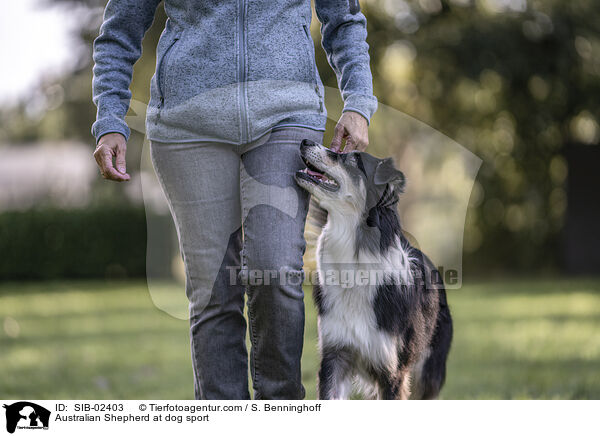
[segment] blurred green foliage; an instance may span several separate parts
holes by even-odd
[[[5,212],[0,215],[0,274],[1,280],[20,279],[54,279],[63,277],[82,278],[110,277],[114,278],[135,277],[144,277],[146,269],[146,218],[144,208],[102,207],[72,210],[50,209]]]
[[[600,112],[600,38],[600,3],[590,0],[567,2],[557,0],[455,1],[422,0],[409,2],[385,1],[368,3],[371,45],[375,58],[374,69],[376,93],[382,101],[406,112],[448,135],[484,160],[472,195],[465,236],[466,264],[487,269],[512,269],[553,268],[560,264],[561,238],[567,201],[564,187],[568,173],[567,162],[563,156],[564,148],[573,143],[597,144],[600,134],[598,123]]]
[[[560,237],[567,205],[565,186],[569,169],[563,154],[565,145],[576,143],[597,146],[600,138],[600,37],[600,3],[596,0],[563,1],[556,0],[362,0],[363,10],[368,19],[370,49],[375,91],[381,103],[395,107],[443,132],[482,158],[484,162],[472,195],[465,236],[466,264],[489,269],[555,269],[560,263]],[[46,102],[47,109],[32,117],[27,98],[18,108],[0,112],[1,140],[25,141],[43,138],[78,138],[93,145],[89,131],[95,115],[91,99],[91,42],[97,34],[104,0],[47,0],[49,4],[77,8],[81,24],[81,58],[78,68],[66,77],[44,83],[35,92],[37,101]],[[155,22],[144,40],[144,54],[136,66],[132,88],[135,100],[148,101],[149,81],[155,69],[154,49],[165,21],[164,10],[160,6]],[[317,47],[317,65],[326,86],[338,86],[322,49]],[[136,171],[140,146],[130,147],[130,170]],[[130,143],[139,146],[142,136],[135,133]],[[109,189],[116,199],[121,194],[115,185]],[[317,36],[316,21],[312,35]]]

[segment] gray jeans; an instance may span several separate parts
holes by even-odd
[[[290,127],[278,129],[251,143],[235,146],[219,143],[151,143],[151,154],[154,167],[169,203],[178,233],[180,247],[186,269],[186,293],[190,303],[190,335],[196,399],[249,399],[248,382],[248,355],[245,343],[244,293],[247,293],[249,328],[251,344],[250,367],[256,399],[302,399],[305,394],[301,381],[300,362],[303,344],[304,316],[302,260],[305,249],[303,234],[308,205],[308,194],[296,185],[293,174],[304,166],[299,153],[299,146],[302,138],[322,142],[323,132],[305,128]]]

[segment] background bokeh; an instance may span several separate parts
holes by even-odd
[[[409,228],[434,240],[460,241],[463,288],[451,291],[449,299],[455,315],[456,335],[444,398],[600,398],[600,279],[600,200],[600,4],[593,0],[570,2],[558,0],[363,0],[361,4],[368,21],[370,50],[375,92],[382,105],[370,127],[372,153],[393,156],[418,189],[408,192],[401,215]],[[143,202],[161,194],[142,187],[144,168],[144,132],[134,131],[128,146],[128,168],[133,180],[125,185],[101,180],[91,155],[95,145],[89,131],[96,114],[91,99],[91,44],[101,22],[105,0],[29,0],[32,8],[15,27],[35,45],[34,60],[18,55],[20,38],[4,31],[0,48],[6,54],[0,81],[38,71],[23,93],[0,87],[0,163],[0,397],[192,398],[186,321],[175,319],[153,307],[146,282],[147,217]],[[149,84],[155,68],[155,48],[166,19],[162,7],[145,39],[142,59],[136,64],[132,90],[136,102],[148,102]],[[154,245],[164,257],[150,259],[153,272],[177,277],[180,266],[166,210],[158,205],[149,227],[169,229]],[[304,372],[309,398],[313,394],[316,365],[314,312],[307,287],[307,327]],[[444,224],[446,206],[434,197],[425,206],[418,201],[442,188],[464,203],[464,228]],[[448,162],[447,144],[457,144],[477,160],[474,182]],[[312,29],[321,77],[327,87],[336,88],[336,80],[320,46],[319,27],[315,16]],[[329,138],[339,109],[339,96],[328,94]],[[62,50],[49,53],[44,41],[55,33],[67,36]],[[28,18],[43,10],[54,15],[49,25],[27,26]],[[160,298],[178,300],[176,286]],[[419,158],[430,163],[428,171],[420,171]],[[60,68],[49,67],[61,58]]]

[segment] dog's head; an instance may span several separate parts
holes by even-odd
[[[391,158],[379,159],[365,152],[336,153],[321,145],[308,140],[303,140],[301,144],[301,156],[307,168],[296,173],[296,180],[299,185],[311,193],[317,200],[320,206],[329,212],[333,212],[360,217],[370,210],[378,206],[388,206],[396,202],[405,185],[405,178],[402,172],[396,169]]]

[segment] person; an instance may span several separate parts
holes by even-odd
[[[255,399],[304,399],[300,362],[303,344],[304,317],[302,257],[306,247],[303,234],[309,199],[307,194],[295,184],[294,173],[305,167],[298,152],[302,138],[322,143],[327,115],[324,103],[324,86],[318,74],[310,28],[312,14],[310,0],[165,0],[164,6],[168,19],[157,47],[157,61],[146,118],[146,134],[149,140],[153,165],[167,199],[176,227],[186,273],[186,294],[190,303],[190,337],[196,399],[249,399],[244,297],[247,293],[251,372]],[[130,84],[134,64],[140,56],[143,36],[152,23],[159,0],[109,0],[100,32],[93,45],[93,100],[97,107],[97,119],[91,129],[98,143],[94,155],[104,178],[116,181],[131,180],[126,168],[126,144],[131,132],[124,120],[130,104]],[[336,74],[344,105],[331,145],[334,151],[364,150],[368,144],[368,123],[377,107],[370,69],[365,15],[344,0],[315,0],[315,10],[321,25],[322,45]]]

